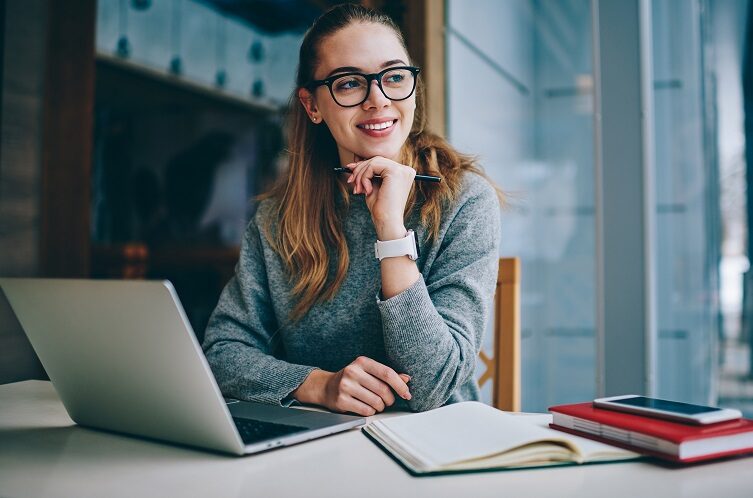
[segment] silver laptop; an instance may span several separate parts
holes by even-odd
[[[80,425],[239,455],[249,454],[298,443],[364,425],[366,418],[238,401],[225,402],[172,285],[167,281],[126,281],[1,278],[0,285],[50,378],[71,418]]]

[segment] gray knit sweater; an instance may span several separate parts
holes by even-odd
[[[387,300],[380,300],[380,266],[374,255],[375,230],[363,195],[353,195],[343,226],[350,254],[350,266],[342,286],[333,300],[313,306],[300,321],[290,323],[288,317],[294,303],[290,296],[291,286],[285,274],[282,262],[258,228],[273,212],[271,199],[261,202],[245,233],[235,275],[225,288],[209,321],[203,346],[209,363],[224,395],[239,399],[286,405],[294,401],[290,395],[315,367],[337,372],[362,354],[412,377],[409,383],[412,399],[407,402],[398,397],[395,407],[420,411],[459,401],[479,399],[479,392],[474,376],[477,355],[490,313],[496,282],[500,219],[499,205],[494,189],[485,179],[473,173],[464,173],[462,191],[454,205],[444,212],[438,238],[428,245],[425,240],[426,229],[419,224],[417,209],[406,218],[406,226],[417,231],[420,243],[420,256],[417,263],[421,276],[410,288]]]

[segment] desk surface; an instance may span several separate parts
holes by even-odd
[[[149,496],[380,496],[578,496],[753,497],[753,457],[682,468],[668,468],[645,462],[638,462],[418,478],[413,478],[356,430],[250,457],[229,457],[81,428],[72,423],[50,382],[29,381],[0,386],[0,495],[4,498],[62,496],[90,497]]]

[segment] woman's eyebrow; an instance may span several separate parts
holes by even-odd
[[[386,62],[381,65],[381,68],[384,68],[397,64],[407,65],[403,60],[399,59],[395,59]]]
[[[335,74],[345,72],[360,72],[364,71],[360,68],[352,66],[342,66],[334,69],[327,74],[324,79],[325,79]],[[404,61],[400,59],[394,59],[381,64],[380,68],[384,68],[397,64],[407,65]]]
[[[362,70],[361,68],[350,66],[346,66],[342,67],[339,67],[335,69],[334,69],[327,74],[324,79],[328,78],[333,75],[338,73],[347,72],[361,72]]]

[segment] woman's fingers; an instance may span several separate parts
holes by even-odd
[[[371,158],[351,163],[345,166],[352,171],[347,183],[354,183],[354,193],[363,193],[370,195],[375,189],[372,178],[377,175],[384,177],[389,173],[391,168],[399,165],[393,161],[377,156]]]
[[[354,193],[363,193],[370,195],[375,188],[371,180],[374,176],[379,175],[384,176],[390,163],[385,163],[385,159],[379,156],[375,156],[371,158],[357,163],[353,171],[353,178],[352,182],[355,186]]]
[[[391,368],[365,356],[361,356],[332,376],[325,390],[328,401],[324,404],[331,409],[343,412],[347,411],[366,416],[381,412],[387,407],[393,405],[395,401],[393,390],[406,400],[412,399],[406,383],[411,379],[407,374],[398,374]]]
[[[364,162],[353,162],[355,163],[350,163],[345,166],[347,168],[352,172],[348,179],[348,183],[353,183],[354,187],[354,193],[358,193],[358,187],[357,176],[360,171],[364,166]]]
[[[364,370],[364,364],[371,360],[365,357],[361,357],[350,364],[343,369],[339,388],[340,392],[354,397],[371,406],[379,412],[383,411],[386,406],[391,406],[394,402],[394,397],[388,385],[375,377]]]
[[[341,409],[349,404],[349,398],[353,398],[373,409],[376,413],[381,412],[388,406],[394,403],[394,399],[388,386],[364,371],[360,366],[351,364],[343,370],[343,375],[340,383],[337,404]]]
[[[362,179],[362,182],[364,186],[365,192],[366,195],[370,195],[372,192],[374,188],[371,179],[367,177]]]
[[[354,181],[357,191],[356,193],[365,193],[365,188],[363,181],[364,175],[367,175],[367,177],[373,176],[373,172],[371,172],[371,168],[374,158],[370,159],[362,162],[357,166],[355,174],[355,179]]]
[[[332,383],[329,388],[325,387],[325,394],[326,400],[323,404],[332,410],[342,412],[351,412],[366,416],[372,415],[384,409],[384,403],[372,392],[370,397],[366,389],[361,386],[358,379],[365,374],[359,366],[354,363],[350,364],[338,373],[333,375],[330,379]]]
[[[395,398],[392,390],[388,384],[365,372],[360,382],[362,386],[371,392],[380,397],[385,406],[391,406],[395,403]]]
[[[398,395],[407,400],[411,399],[411,395],[408,387],[406,383],[393,369],[370,358],[363,356],[356,360],[363,369],[363,370],[389,385]]]
[[[378,413],[383,411],[388,406],[381,397],[369,389],[368,389],[361,384],[356,384],[350,388],[349,393],[352,397],[368,405]]]
[[[337,407],[341,412],[351,412],[363,416],[371,416],[378,412],[377,410],[371,406],[351,396],[343,397],[343,398]]]

